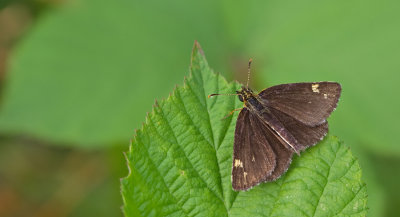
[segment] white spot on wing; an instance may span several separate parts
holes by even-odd
[[[240,159],[235,159],[234,167],[239,167],[243,168],[243,162],[240,161]]]
[[[327,99],[328,98],[326,93],[325,95],[324,93],[324,99]]]
[[[319,88],[319,84],[312,84],[311,87],[313,92],[318,93],[320,92],[318,88]]]

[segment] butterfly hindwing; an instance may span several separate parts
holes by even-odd
[[[265,135],[274,152],[276,156],[276,165],[274,171],[263,180],[264,181],[271,181],[275,180],[280,177],[283,173],[285,173],[290,165],[292,157],[294,150],[290,147],[289,147],[285,144],[285,140],[278,135],[274,131],[271,127],[266,124],[263,125],[264,129]]]
[[[280,144],[287,148],[288,149],[290,149],[294,151],[298,154],[300,154],[301,146],[296,139],[291,133],[291,132],[287,130],[284,124],[271,112],[271,108],[266,108],[261,111],[255,111],[258,112],[258,116],[262,119],[261,121],[267,126],[268,130],[273,132],[274,135],[279,138]]]
[[[258,94],[259,98],[264,101],[268,106],[278,110],[309,126],[315,126],[323,124],[331,113],[336,108],[341,92],[341,87],[339,83],[333,82],[315,82],[313,83],[297,83],[277,85],[266,89],[262,91]]]
[[[299,150],[295,151],[301,151],[317,143],[324,138],[328,131],[328,122],[326,121],[319,125],[315,126],[309,126],[280,111],[273,108],[269,109],[276,118],[283,124],[285,128],[296,140],[298,144]]]
[[[272,174],[276,166],[276,155],[269,142],[263,123],[253,114],[246,108],[243,108],[239,114],[237,121],[235,132],[232,169],[232,186],[234,190],[246,190],[262,182],[268,176]]]

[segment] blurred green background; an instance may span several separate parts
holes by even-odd
[[[126,150],[135,129],[140,127],[155,100],[165,98],[176,84],[181,85],[189,67],[191,49],[195,39],[201,43],[211,67],[231,80],[245,81],[247,61],[251,56],[254,60],[252,71],[252,86],[259,90],[275,84],[306,81],[339,81],[344,90],[338,108],[330,119],[330,132],[346,142],[360,161],[369,196],[369,216],[397,216],[400,211],[400,146],[398,141],[400,101],[400,2],[395,0],[273,1],[250,0],[246,1],[192,1],[174,0],[168,1],[102,0],[0,0],[0,216],[98,216],[123,216],[120,208],[122,202],[119,192],[119,178],[128,175],[122,152]]]

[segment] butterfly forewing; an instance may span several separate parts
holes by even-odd
[[[323,124],[337,105],[341,91],[341,87],[339,83],[333,82],[316,82],[312,83],[297,83],[277,85],[266,89],[259,93],[260,99],[267,105],[280,111],[309,126],[315,126]]]
[[[266,129],[260,119],[249,111],[247,108],[243,108],[238,117],[235,131],[234,148],[232,170],[232,186],[234,190],[246,190],[258,184],[273,172],[276,166],[276,156],[267,137]]]

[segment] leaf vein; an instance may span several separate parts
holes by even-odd
[[[161,175],[161,173],[153,160],[150,156],[150,154],[146,148],[145,147],[145,151],[144,151],[147,156],[149,160],[149,161],[156,170],[157,173],[161,179],[163,183],[163,184],[168,191],[168,192],[175,201],[175,204],[184,212],[187,217],[188,215],[188,214],[185,209],[181,206],[179,205],[178,201],[179,201],[172,193],[169,188],[164,179],[164,176]],[[150,136],[147,133],[145,134],[148,136]]]
[[[338,150],[333,150],[333,149],[331,150],[335,152],[335,156],[332,163],[327,165],[329,165],[329,166],[327,174],[327,176],[324,186],[322,190],[322,192],[319,197],[316,205],[313,212],[312,216],[315,216],[315,214],[320,203],[321,199],[325,192],[327,184],[329,183],[329,178],[332,166],[333,166],[337,158],[337,156]],[[325,160],[322,161],[326,162]],[[324,158],[319,158],[322,159]]]
[[[186,108],[182,98],[179,92],[177,90],[176,95],[176,97],[181,105],[183,106],[183,108],[182,112],[187,116],[187,120],[189,120],[194,128],[203,139],[211,146],[215,153],[215,157],[216,159],[219,172],[219,186],[222,193],[222,198],[218,196],[216,192],[208,186],[206,182],[199,176],[205,183],[206,187],[212,191],[217,198],[219,198],[224,205],[225,207],[225,204],[223,200],[222,181],[221,177],[220,168],[218,162],[218,157],[216,153],[215,147],[211,144],[210,144],[208,140],[206,140],[205,136],[200,130],[194,123],[193,119],[190,116]]]

